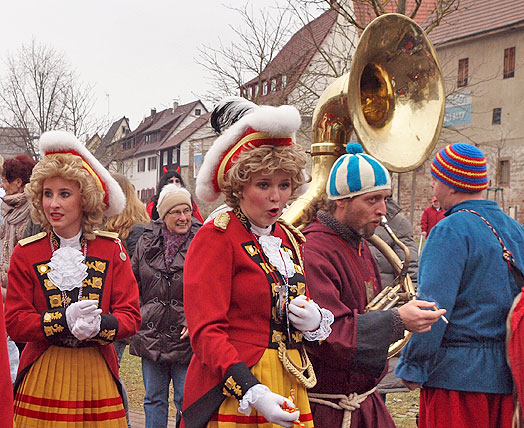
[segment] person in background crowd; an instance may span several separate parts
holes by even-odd
[[[501,210],[495,201],[485,200],[485,190],[488,184],[486,160],[481,150],[470,144],[456,143],[447,146],[438,152],[431,165],[431,173],[434,178],[433,192],[446,212],[446,217],[433,228],[420,259],[418,289],[419,297],[434,300],[438,308],[446,308],[449,325],[439,321],[429,333],[414,335],[404,349],[395,373],[412,389],[421,386],[419,427],[424,428],[511,428],[513,408],[513,384],[510,370],[506,361],[506,318],[515,297],[521,291],[524,266],[524,231],[520,225]]]
[[[223,193],[232,211],[222,212],[199,230],[188,252],[184,274],[184,294],[189,331],[194,352],[189,369],[185,391],[183,417],[185,427],[247,427],[292,426],[294,422],[308,428],[313,426],[306,389],[315,384],[314,375],[303,346],[303,340],[318,342],[329,335],[332,314],[320,308],[307,296],[301,251],[302,235],[293,228],[277,221],[287,202],[304,182],[305,153],[294,142],[294,136],[301,123],[299,112],[292,106],[258,106],[242,98],[230,97],[221,101],[212,112],[211,124],[220,135],[207,153],[197,178],[196,192],[200,199],[211,203]]]
[[[146,207],[149,215],[152,220],[155,220],[159,218],[159,215],[157,209],[157,203],[159,195],[163,187],[167,184],[174,184],[180,187],[186,187],[181,176],[178,172],[174,171],[166,171],[162,176],[158,184],[156,193]],[[204,220],[200,211],[197,204],[192,197],[192,207],[193,215],[200,223],[204,223]]]
[[[407,246],[409,253],[409,266],[408,273],[415,288],[417,283],[418,261],[418,249],[413,234],[413,228],[410,222],[401,212],[400,206],[390,197],[386,201],[386,215],[387,223],[400,241]],[[394,372],[399,356],[394,356],[388,360],[388,371],[386,375],[380,382],[376,389],[385,401],[387,393],[410,392],[400,379],[395,376]],[[392,284],[397,276],[392,266],[385,257],[372,243],[368,243],[371,251],[377,263],[379,269],[382,286],[385,287]],[[375,234],[390,246],[403,262],[406,256],[402,250],[387,232],[384,227],[380,226],[375,229]]]
[[[30,206],[24,191],[25,185],[29,182],[33,168],[36,163],[34,160],[25,155],[18,155],[13,158],[5,159],[3,166],[2,177],[2,187],[5,192],[1,206],[3,221],[0,227],[0,241],[2,246],[0,256],[0,283],[4,300],[5,297],[7,283],[7,274],[11,255],[16,244],[23,236],[26,226],[30,219]]]
[[[18,350],[14,342],[10,341],[6,334],[3,306],[0,315],[0,387],[2,391],[9,391],[18,367]],[[13,394],[3,393],[0,399],[0,413],[3,417],[6,428],[12,428],[13,420]],[[2,174],[4,158],[0,155],[0,175]],[[0,186],[0,198],[5,195],[4,189]],[[0,214],[0,225],[2,222],[2,217]]]
[[[13,252],[9,269],[6,303],[6,324],[8,333],[14,340],[27,343],[21,355],[19,371],[15,385],[15,424],[17,428],[34,427],[68,427],[87,426],[96,421],[96,427],[127,427],[126,419],[118,383],[118,360],[112,342],[133,335],[140,325],[138,290],[129,259],[115,233],[96,231],[105,217],[116,215],[124,209],[125,198],[120,187],[100,163],[73,134],[62,131],[50,131],[41,135],[39,143],[42,160],[34,167],[31,179],[25,190],[30,201],[33,219],[44,227],[44,232],[20,241]]]
[[[326,195],[312,205],[316,215],[313,223],[306,227],[303,232],[306,237],[304,249],[305,267],[311,296],[317,303],[333,312],[336,321],[332,324],[333,333],[317,348],[310,348],[312,362],[317,374],[318,383],[309,394],[315,425],[319,427],[391,428],[395,425],[383,401],[376,391],[376,387],[387,369],[387,356],[389,345],[403,337],[405,329],[415,332],[429,331],[445,310],[429,311],[435,305],[430,301],[413,300],[398,308],[365,312],[365,307],[382,289],[378,268],[366,242],[380,224],[381,217],[386,215],[386,200],[391,196],[391,181],[388,170],[374,158],[364,153],[360,144],[351,143],[346,146],[347,153],[339,158],[332,167],[326,186]]]
[[[180,423],[186,373],[192,354],[184,311],[183,284],[184,263],[188,249],[201,223],[192,216],[191,195],[186,189],[175,184],[166,184],[161,190],[157,205],[159,219],[151,221],[138,240],[131,264],[139,285],[142,317],[142,324],[138,333],[131,339],[130,352],[142,358],[142,372],[145,389],[144,408],[147,428],[167,428],[169,403],[169,385],[173,381],[174,400],[177,411],[177,424]]]
[[[4,157],[0,155],[0,177],[3,172],[3,169]],[[0,198],[3,198],[5,195],[5,191],[3,188],[3,186],[0,186]],[[0,226],[3,221],[3,218],[0,209]]]
[[[133,255],[137,242],[144,230],[144,225],[148,224],[150,219],[144,205],[138,198],[134,187],[130,181],[123,175],[118,173],[112,173],[112,176],[122,189],[126,200],[126,204],[123,212],[115,216],[107,218],[104,225],[106,231],[117,233],[130,257]],[[121,364],[122,358],[129,339],[122,339],[124,340],[114,341],[113,344],[118,357],[119,365]],[[124,384],[121,379],[123,403],[126,413],[127,424],[130,428],[129,410],[127,391]]]
[[[436,196],[433,196],[431,205],[425,209],[422,215],[420,225],[421,223],[421,234],[422,238],[427,239],[431,230],[438,222],[444,218],[445,210],[441,207],[439,202]]]

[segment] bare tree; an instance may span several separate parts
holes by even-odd
[[[77,76],[62,54],[50,47],[40,44],[33,40],[30,44],[21,46],[14,54],[9,54],[6,60],[7,72],[0,81],[0,121],[3,125],[20,131],[20,137],[16,140],[20,150],[25,152],[38,159],[34,142],[45,131],[64,128],[83,140],[87,134],[96,132],[95,128],[100,128],[100,122],[92,119],[93,96],[90,85],[80,83]]]
[[[230,26],[236,36],[235,41],[226,46],[219,39],[218,44],[200,47],[200,57],[196,60],[209,72],[209,77],[214,90],[200,97],[212,102],[226,95],[243,95],[258,103],[262,90],[263,81],[276,74],[286,76],[288,84],[294,90],[281,92],[281,99],[271,99],[272,104],[287,103],[297,106],[303,115],[310,116],[316,101],[330,82],[350,70],[352,55],[358,39],[358,34],[373,18],[392,11],[415,18],[422,5],[432,7],[431,18],[426,21],[426,31],[430,30],[440,23],[443,17],[458,8],[461,0],[415,0],[407,3],[406,0],[355,0],[351,3],[344,0],[287,0],[272,8],[254,12],[252,7],[248,5],[241,9],[232,9],[238,12],[239,18],[234,26]],[[289,61],[273,61],[288,40],[301,27],[302,37],[308,37],[309,47],[315,51],[305,69],[298,65],[303,59],[300,51]],[[335,10],[338,16],[328,36],[329,40],[320,40],[314,35],[315,27],[309,24],[327,10]],[[256,79],[256,90],[254,94],[248,94],[243,91],[247,82],[253,85],[252,79]]]
[[[199,48],[198,64],[208,71],[210,84],[215,89],[200,97],[210,101],[215,101],[227,95],[238,95],[241,87],[252,78],[259,76],[280,50],[295,29],[292,18],[288,12],[277,9],[268,9],[260,10],[255,13],[252,6],[247,4],[242,8],[230,8],[238,13],[239,21],[234,25],[229,25],[235,36],[235,40],[228,44],[224,44],[219,38],[216,46],[204,45]]]

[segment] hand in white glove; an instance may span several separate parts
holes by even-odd
[[[84,317],[92,317],[102,312],[98,308],[98,300],[82,300],[77,302],[73,303],[67,307],[66,312],[66,318],[69,328],[71,332],[77,319]]]
[[[289,310],[288,318],[295,328],[303,332],[314,331],[319,328],[321,320],[321,314],[316,304],[304,295],[299,295],[290,302],[288,306]]]
[[[99,308],[94,312],[98,312],[95,316],[83,317],[77,319],[71,331],[74,336],[79,340],[84,340],[96,336],[100,330],[101,318],[100,313],[102,312]]]
[[[288,399],[272,392],[268,389],[266,392],[258,396],[255,402],[251,403],[251,406],[255,408],[269,422],[286,427],[290,427],[293,425],[293,421],[298,419],[301,414],[298,410],[292,413],[290,413],[282,409],[281,406],[286,401],[289,408],[295,408],[295,405]]]

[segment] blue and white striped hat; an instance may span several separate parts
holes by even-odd
[[[391,179],[388,170],[379,162],[369,155],[363,153],[363,149],[361,145],[357,143],[348,143],[346,149],[346,154],[337,159],[330,172],[326,187],[328,199],[333,200],[352,197],[374,191],[386,189],[391,189]]]

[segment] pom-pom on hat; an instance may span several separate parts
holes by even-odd
[[[238,157],[240,153],[251,148],[265,145],[282,146],[290,146],[294,144],[295,133],[301,125],[301,118],[297,108],[287,105],[277,107],[269,106],[259,106],[245,99],[238,97],[228,97],[221,101],[214,109],[211,116],[211,124],[218,133],[227,128],[214,142],[204,159],[196,180],[196,194],[199,199],[208,202],[212,202],[218,198],[223,188],[224,179],[234,160]]]
[[[65,131],[49,131],[42,134],[39,141],[39,146],[41,157],[50,156],[60,153],[67,153],[79,156],[82,160],[83,168],[88,171],[95,181],[99,189],[104,195],[104,202],[105,204],[104,215],[108,217],[119,214],[124,210],[126,202],[125,196],[120,186],[107,170],[103,166],[74,135]]]
[[[168,212],[174,207],[181,204],[185,204],[192,208],[191,198],[191,194],[184,188],[180,187],[175,184],[166,184],[162,189],[159,196],[157,206],[157,210],[159,214],[160,219],[164,219]]]
[[[363,149],[361,145],[357,143],[348,143],[346,147],[346,154],[337,159],[330,172],[326,186],[326,191],[329,199],[334,200],[352,197],[378,190],[391,189],[391,179],[388,170],[378,161],[371,156],[363,153]]]
[[[447,146],[439,151],[432,162],[431,169],[431,174],[437,179],[448,186],[453,188],[461,192],[472,193],[481,191],[487,188],[488,182],[486,160],[484,155],[481,150],[472,145],[464,143],[455,143]]]

